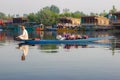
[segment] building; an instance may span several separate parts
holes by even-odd
[[[67,17],[63,17],[58,19],[59,23],[60,24],[65,27],[73,27],[81,25],[80,24],[80,18],[75,18]]]
[[[17,24],[21,23],[28,22],[28,19],[23,17],[18,17],[20,18],[13,18],[13,23],[17,23]]]
[[[113,13],[111,19],[110,18],[111,21],[111,25],[116,28],[119,28],[120,30],[120,10],[119,12]]]
[[[105,17],[101,16],[83,16],[85,17],[81,17],[81,25],[94,25],[92,26],[96,25],[103,26],[108,26],[109,24],[109,19]]]
[[[109,23],[110,22],[108,18],[101,16],[84,16],[82,17],[81,18],[81,29],[86,30],[104,30],[111,29],[111,27]]]

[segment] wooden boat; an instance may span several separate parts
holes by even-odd
[[[23,43],[32,44],[75,44],[78,43],[76,44],[83,43],[94,42],[94,41],[108,39],[112,39],[113,37],[114,36],[109,36],[107,37],[103,37],[91,38],[83,39],[69,40],[19,40],[23,42]]]

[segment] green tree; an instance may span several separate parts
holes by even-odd
[[[55,13],[59,14],[60,12],[59,8],[57,6],[53,5],[51,5],[50,10]]]
[[[88,15],[83,12],[80,12],[80,15],[82,16],[86,16]]]
[[[104,9],[103,12],[98,15],[102,16],[106,16],[108,14]]]
[[[36,14],[32,13],[31,13],[27,16],[29,21],[32,22],[38,22]]]
[[[66,8],[64,10],[63,8],[63,13],[70,13],[70,10]]]
[[[48,8],[44,8],[42,9],[39,11],[38,11],[36,15],[37,15],[37,18],[39,21],[41,23],[48,26],[52,26],[51,25],[56,23],[56,21],[55,21],[58,16],[57,14],[53,12],[49,9]]]
[[[116,10],[115,6],[114,4],[112,8],[109,12],[109,13],[113,13],[117,12],[117,8]]]
[[[0,12],[0,19],[5,19],[6,17],[6,15],[4,13]]]
[[[42,9],[44,10],[50,10],[50,8],[51,7],[47,6]]]
[[[72,15],[72,13],[64,13],[59,15],[61,16],[59,17],[71,17]]]
[[[98,13],[94,13],[92,12],[91,11],[90,16],[94,16],[98,15]]]
[[[80,18],[81,16],[85,16],[87,14],[83,14],[85,13],[78,11],[74,11],[76,12],[72,13],[72,17],[76,18]]]
[[[77,11],[73,13],[71,13],[71,17],[76,18],[80,18],[80,13],[81,12]]]

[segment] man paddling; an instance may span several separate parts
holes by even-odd
[[[21,27],[22,31],[22,34],[17,37],[16,38],[16,39],[21,40],[28,40],[28,33],[26,29],[25,30],[25,26],[22,25]]]

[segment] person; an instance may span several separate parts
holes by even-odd
[[[78,34],[76,35],[76,39],[82,39],[82,36]]]
[[[56,39],[61,40],[65,40],[65,37],[64,37],[59,34],[56,36]]]
[[[28,40],[28,34],[27,30],[26,30],[24,25],[21,26],[22,32],[22,34],[15,38],[17,39],[24,40]]]
[[[81,38],[86,39],[89,37],[87,35],[82,35],[84,36]]]
[[[76,37],[73,33],[70,37],[70,40],[75,40],[76,38]]]
[[[63,33],[63,35],[65,39],[65,40],[69,40],[70,34],[68,33]]]

